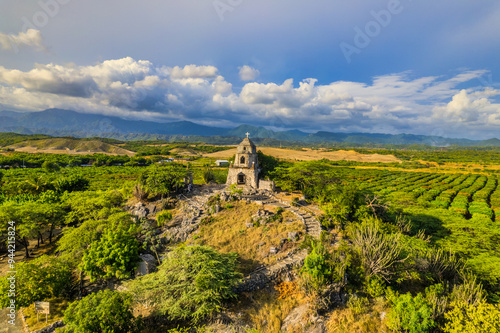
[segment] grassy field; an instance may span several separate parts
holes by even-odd
[[[382,155],[377,153],[371,154],[364,154],[353,151],[337,150],[339,151],[330,151],[326,149],[313,149],[305,148],[298,150],[287,149],[267,147],[258,147],[262,152],[267,155],[284,160],[299,161],[305,161],[326,159],[334,161],[344,161],[367,162],[380,162],[384,163],[401,162],[401,160],[392,155]],[[218,159],[221,158],[231,158],[236,152],[236,148],[208,154],[204,154],[204,156]]]

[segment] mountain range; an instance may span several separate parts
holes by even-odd
[[[500,146],[500,140],[494,138],[487,140],[475,140],[434,136],[405,134],[350,133],[319,131],[315,133],[308,133],[298,130],[275,131],[261,127],[249,125],[243,125],[233,128],[214,127],[202,125],[187,121],[164,123],[135,120],[128,120],[117,117],[94,114],[80,113],[71,110],[53,109],[37,112],[22,112],[0,111],[0,132],[13,132],[23,134],[45,134],[55,136],[93,137],[97,136],[106,138],[125,139],[163,139],[185,137],[195,137],[203,142],[203,137],[210,137],[233,138],[233,140],[225,140],[225,142],[237,142],[239,138],[244,137],[246,132],[250,132],[252,138],[268,139],[283,141],[311,143],[329,143],[327,142],[359,144],[425,145],[436,146],[448,146],[452,145],[465,146]]]

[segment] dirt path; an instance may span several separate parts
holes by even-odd
[[[19,312],[16,313],[16,318],[14,324],[15,325],[12,325],[8,323],[9,317],[7,317],[8,311],[8,309],[0,309],[0,333],[24,333],[24,330],[23,330]]]

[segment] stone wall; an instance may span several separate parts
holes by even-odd
[[[276,191],[275,190],[275,182],[271,180],[259,180],[258,190],[266,190],[272,192]]]
[[[37,331],[31,332],[34,333],[51,333],[55,331],[56,329],[57,328],[65,326],[62,320],[61,321],[57,321],[48,326],[41,329]]]
[[[235,155],[235,160],[233,166],[236,167],[242,167],[251,168],[253,167],[258,168],[258,158],[256,154],[251,154],[247,152],[248,153],[239,153]],[[243,157],[244,159],[244,163],[241,163],[241,158]]]
[[[237,180],[238,174],[243,173],[246,177],[246,184],[244,185],[250,186],[257,189],[258,187],[258,178],[257,170],[253,168],[244,168],[230,167],[228,173],[227,181],[226,184],[229,185],[233,184],[237,184]]]

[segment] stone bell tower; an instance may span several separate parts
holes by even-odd
[[[249,133],[246,133],[247,137],[241,142],[237,148],[237,152],[235,156],[235,161],[230,165],[226,185],[230,185],[234,184],[239,185],[245,185],[257,189],[259,188],[259,181],[258,174],[259,170],[257,150],[255,145],[249,138]]]

